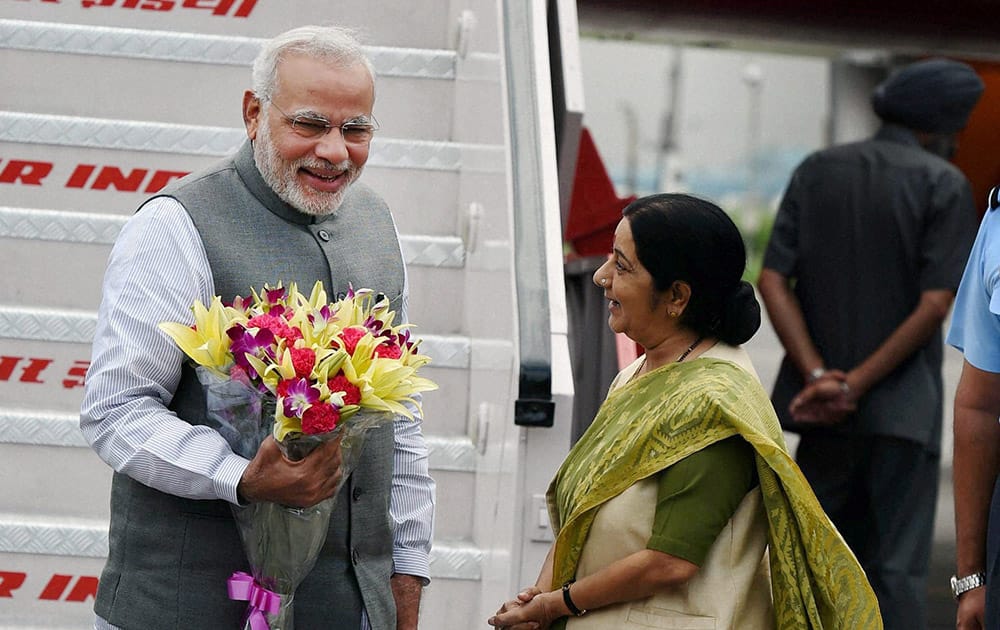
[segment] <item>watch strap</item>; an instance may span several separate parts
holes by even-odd
[[[822,367],[816,367],[810,371],[808,377],[807,382],[812,383],[821,378],[826,374],[827,370]]]
[[[959,578],[953,575],[951,579],[951,586],[953,595],[956,599],[962,594],[968,591],[986,585],[986,576],[984,572],[978,572],[973,574]]]

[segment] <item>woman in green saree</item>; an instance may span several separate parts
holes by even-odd
[[[644,347],[644,355],[620,372],[592,425],[570,452],[550,486],[547,500],[556,538],[536,582],[503,605],[487,623],[507,630],[562,629],[825,629],[876,630],[882,628],[876,599],[860,566],[824,512],[787,451],[778,420],[742,345],[760,328],[760,309],[751,286],[741,280],[747,258],[741,236],[730,218],[714,204],[688,195],[660,194],[639,199],[626,208],[616,230],[612,258],[593,274],[609,303],[609,326]]]

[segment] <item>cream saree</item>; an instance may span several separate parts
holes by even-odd
[[[590,428],[569,453],[549,489],[551,519],[558,534],[555,545],[552,589],[574,578],[590,527],[600,507],[635,484],[663,470],[688,455],[729,436],[740,434],[756,450],[756,463],[767,521],[772,593],[776,626],[782,630],[826,629],[877,630],[882,628],[876,598],[859,564],[821,508],[807,482],[785,448],[780,426],[765,391],[751,374],[731,362],[703,357],[686,363],[671,364],[644,375],[610,393]],[[552,627],[563,628],[563,621]]]

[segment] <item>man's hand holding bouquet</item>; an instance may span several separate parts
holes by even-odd
[[[227,306],[216,296],[208,307],[197,301],[193,306],[194,326],[167,321],[159,326],[196,365],[196,372],[206,391],[207,424],[220,432],[236,453],[251,460],[240,484],[241,506],[232,506],[252,575],[236,572],[229,581],[229,596],[249,601],[245,630],[292,630],[292,602],[295,589],[312,568],[326,537],[334,498],[356,464],[368,429],[393,421],[397,415],[412,419],[419,406],[419,392],[436,389],[436,385],[416,372],[431,359],[420,353],[406,326],[394,326],[388,301],[366,289],[352,290],[342,299],[329,304],[322,283],[316,282],[308,298],[298,292],[295,284],[252,290],[252,298],[237,298]]]

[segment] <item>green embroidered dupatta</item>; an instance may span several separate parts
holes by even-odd
[[[775,618],[778,630],[830,629],[879,630],[882,626],[877,600],[860,565],[818,503],[808,483],[786,449],[781,428],[766,392],[752,375],[730,361],[702,358],[684,363],[674,363],[652,371],[611,392],[591,426],[571,450],[549,488],[549,505],[556,536],[552,589],[575,577],[576,569],[591,524],[600,506],[638,481],[655,474],[708,445],[738,433],[756,449],[756,464],[769,528],[768,541]],[[564,620],[552,626],[562,629]]]

